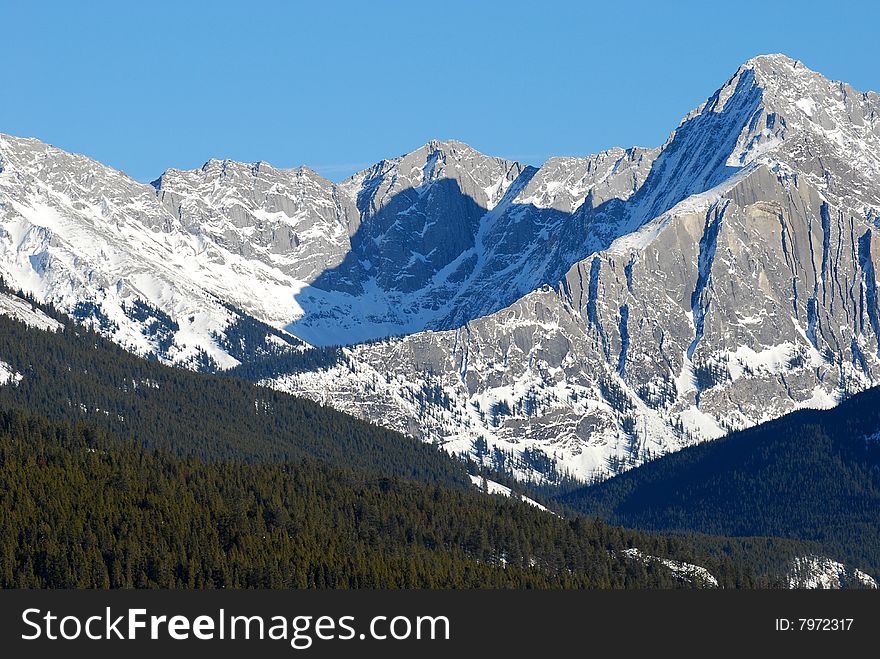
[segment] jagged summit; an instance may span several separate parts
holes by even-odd
[[[431,139],[421,148],[426,148],[433,151],[450,151],[457,150],[478,153],[478,151],[468,144],[459,140],[451,139],[442,140],[438,139]]]
[[[343,187],[352,182],[359,183],[367,179],[373,179],[391,174],[402,174],[417,185],[420,180],[438,177],[426,172],[426,165],[450,162],[468,166],[478,166],[487,160],[502,163],[509,168],[514,162],[501,158],[485,155],[462,141],[433,139],[412,151],[397,156],[381,160],[374,165],[354,174],[343,182]],[[421,169],[421,174],[417,173],[415,169]],[[437,172],[442,173],[442,169]]]
[[[740,76],[746,72],[751,72],[755,79],[755,83],[763,90],[764,100],[768,105],[780,104],[785,105],[800,98],[813,98],[817,100],[828,100],[835,96],[834,88],[839,88],[842,83],[828,79],[820,73],[809,68],[802,62],[781,54],[758,56],[747,61],[739,68],[735,77]]]
[[[737,168],[763,164],[774,170],[784,170],[807,178],[825,194],[838,199],[849,198],[866,210],[880,205],[876,182],[880,174],[880,96],[873,92],[861,92],[842,82],[832,81],[798,61],[781,54],[757,56],[744,63],[726,83],[702,105],[687,115],[670,139],[686,128],[694,132],[696,126],[711,126],[717,135],[726,135],[728,154],[724,165]],[[708,136],[698,136],[698,142],[706,144]]]
[[[740,68],[768,68],[781,67],[796,68],[803,65],[803,63],[783,53],[768,53],[758,55],[747,60]]]
[[[435,139],[430,140],[421,146],[414,150],[400,155],[395,160],[404,158],[412,154],[424,151],[428,153],[436,153],[436,152],[462,156],[470,156],[474,155],[482,157],[493,157],[482,153],[470,145],[462,141],[454,139]]]
[[[157,188],[162,188],[163,180],[167,183],[173,177],[192,177],[198,173],[207,179],[225,179],[267,177],[287,176],[292,177],[301,176],[330,181],[305,165],[285,168],[277,167],[266,161],[243,162],[230,159],[223,159],[211,158],[200,167],[191,169],[169,168],[150,184]]]

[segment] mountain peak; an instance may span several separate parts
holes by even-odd
[[[873,183],[880,174],[880,103],[876,94],[859,92],[846,83],[831,80],[787,55],[776,54],[759,55],[743,63],[732,77],[703,104],[687,115],[671,138],[677,139],[681,151],[681,139],[689,135],[694,147],[703,150],[710,145],[722,145],[726,155],[724,166],[739,168],[756,161],[797,171],[808,178],[825,194],[850,197],[857,208],[866,203],[875,207],[879,201]],[[716,168],[713,181],[726,176],[725,170]],[[707,153],[696,160],[706,163]]]
[[[749,70],[755,77],[757,84],[767,92],[781,92],[788,96],[795,94],[822,93],[824,89],[831,81],[819,73],[807,67],[800,61],[789,57],[783,54],[768,54],[755,57],[745,62],[737,72],[738,76]]]
[[[820,110],[825,109],[831,111],[834,105],[847,102],[846,96],[856,97],[864,95],[846,83],[834,80],[808,67],[802,62],[782,54],[765,54],[749,59],[739,68],[732,81],[738,81],[747,71],[754,76],[754,81],[762,90],[765,103],[777,102],[789,106],[803,99],[811,99],[818,104]],[[849,104],[857,101],[854,97]],[[785,108],[774,108],[780,110]]]
[[[803,63],[782,53],[772,53],[768,54],[762,54],[749,59],[743,64],[742,68],[749,68],[753,69],[760,68],[775,68],[786,67],[791,68],[804,67]]]
[[[391,160],[394,161],[401,161],[406,158],[416,155],[425,155],[430,156],[434,154],[441,154],[447,156],[451,156],[457,160],[461,160],[475,158],[485,159],[506,160],[506,159],[488,155],[476,149],[470,145],[462,141],[454,139],[435,139],[430,140],[420,147]]]
[[[401,156],[401,159],[418,154],[425,154],[429,157],[433,155],[451,156],[454,160],[462,160],[476,158],[494,158],[479,151],[470,145],[459,140],[451,139],[431,139],[422,146],[415,150]]]
[[[430,150],[446,151],[456,149],[465,149],[473,151],[474,149],[469,145],[460,141],[452,139],[446,140],[432,139],[423,146]]]
[[[472,172],[486,170],[501,170],[493,177],[503,176],[518,163],[503,158],[487,155],[460,141],[452,139],[443,140],[431,139],[420,147],[397,156],[381,160],[374,165],[356,173],[341,183],[342,187],[360,186],[365,180],[372,180],[374,185],[383,180],[387,180],[397,192],[408,186],[417,187],[431,180],[459,176],[453,171],[463,167]],[[493,179],[485,184],[489,186],[498,181]]]

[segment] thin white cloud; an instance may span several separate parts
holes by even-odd
[[[332,173],[355,172],[369,167],[376,163],[364,162],[358,163],[342,163],[330,164],[314,165],[308,166],[312,169],[320,173]]]

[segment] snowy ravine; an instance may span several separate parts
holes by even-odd
[[[556,284],[542,286],[498,312],[471,320],[457,329],[427,332],[348,348],[343,361],[327,370],[275,378],[270,385],[310,397],[445,446],[521,478],[545,478],[552,468],[583,478],[613,474],[661,454],[806,407],[825,408],[875,383],[880,375],[879,316],[876,273],[880,198],[880,97],[828,80],[784,56],[764,56],[748,62],[702,106],[689,115],[659,151],[645,154],[651,163],[646,177],[632,177],[635,189],[612,204],[618,229],[636,227],[569,268]],[[595,225],[586,221],[579,240],[588,240]]]
[[[382,161],[337,185],[310,171],[213,159],[195,171],[169,170],[149,186],[88,159],[33,140],[0,135],[0,274],[7,282],[91,324],[132,351],[191,368],[223,368],[312,345],[346,344],[342,361],[327,369],[274,377],[269,384],[439,444],[520,478],[605,477],[661,454],[805,407],[831,407],[845,395],[873,385],[880,374],[876,231],[880,222],[880,97],[825,78],[781,54],[748,60],[719,90],[684,119],[661,148],[612,149],[587,158],[552,158],[538,168],[484,155],[457,141],[432,141],[411,153]]]

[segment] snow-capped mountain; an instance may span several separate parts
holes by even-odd
[[[880,212],[880,97],[828,80],[784,56],[763,56],[745,63],[719,91],[687,117],[658,151],[628,152],[630,186],[614,185],[597,198],[589,188],[574,214],[582,221],[564,224],[565,243],[602,247],[572,265],[553,286],[542,286],[499,311],[472,320],[453,330],[423,333],[349,348],[346,360],[330,370],[278,378],[273,385],[322,400],[378,422],[406,430],[524,477],[558,468],[581,477],[613,473],[663,453],[805,407],[830,407],[847,394],[871,386],[880,374],[875,226]],[[581,175],[587,175],[590,161],[579,161]],[[502,297],[504,288],[487,291]]]
[[[291,170],[214,160],[195,171],[168,170],[152,185],[140,184],[107,167],[32,140],[0,136],[0,273],[9,282],[98,326],[129,349],[193,367],[229,367],[253,357],[302,347],[295,337],[316,345],[345,344],[344,358],[331,368],[274,378],[271,384],[441,444],[521,477],[550,477],[555,467],[582,478],[613,473],[656,455],[807,406],[826,407],[874,382],[880,371],[875,229],[880,213],[880,97],[828,80],[785,56],[753,58],[680,124],[661,148],[614,149],[586,158],[553,158],[537,168],[483,155],[457,141],[436,141],[335,184],[304,168]]]
[[[279,270],[294,281],[311,282],[327,269],[338,265],[350,249],[346,212],[351,210],[332,183],[305,167],[283,171],[264,163],[245,164],[232,161],[211,160],[198,170],[168,170],[153,183],[163,204],[180,222],[182,228],[247,260],[256,261]],[[289,299],[284,305],[270,306],[258,313],[263,318],[286,322],[292,317]]]
[[[169,362],[199,367],[234,367],[247,352],[262,354],[302,345],[297,339],[272,327],[263,327],[252,316],[278,327],[288,320],[295,290],[303,284],[273,260],[271,249],[260,244],[260,231],[288,209],[275,212],[271,195],[264,196],[258,215],[240,216],[231,202],[222,220],[209,208],[198,225],[190,218],[195,212],[185,196],[165,194],[84,157],[67,153],[34,140],[0,136],[0,273],[7,282],[96,326],[127,348],[142,355],[156,355]],[[275,175],[304,196],[320,185],[298,172],[277,172],[255,171],[254,177]],[[222,190],[205,196],[204,206],[212,203],[222,207]],[[246,251],[232,236],[252,236],[252,247]],[[182,182],[186,177],[174,171],[170,176]],[[217,188],[223,188],[222,172],[217,174]],[[223,169],[219,164],[209,163],[206,168]],[[314,203],[320,209],[324,198]]]

